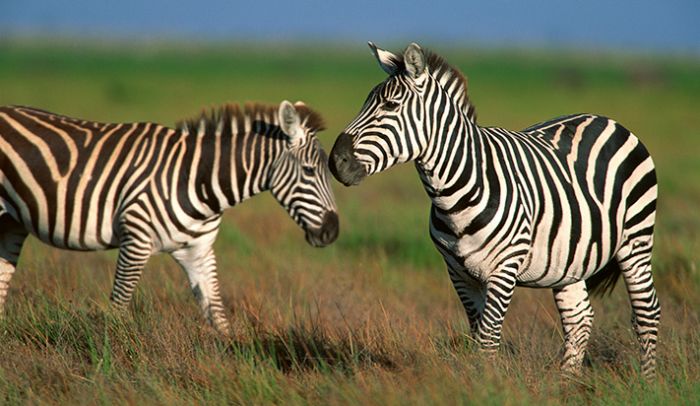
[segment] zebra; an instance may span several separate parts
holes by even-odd
[[[631,132],[610,118],[589,114],[575,114],[543,122],[520,131],[478,126],[475,109],[468,96],[466,78],[439,56],[413,43],[400,55],[379,48],[369,42],[373,54],[389,77],[371,90],[360,112],[336,139],[329,162],[334,177],[346,186],[356,185],[366,177],[412,160],[432,204],[430,214],[430,237],[447,264],[450,279],[466,311],[471,332],[481,351],[492,357],[499,346],[502,324],[515,287],[552,288],[564,333],[562,368],[565,375],[579,375],[594,318],[588,294],[610,292],[621,274],[626,284],[632,306],[632,323],[641,347],[641,371],[650,380],[654,375],[660,306],[653,284],[651,266],[657,185],[653,161],[644,146]]]
[[[283,102],[277,106],[248,103],[241,108],[237,103],[221,106],[172,128],[153,123],[100,123],[68,117],[33,108],[17,106],[0,107],[0,311],[4,305],[23,243],[29,234],[52,246],[65,249],[88,251],[119,248],[110,302],[120,311],[127,307],[149,256],[159,252],[169,253],[187,274],[191,288],[206,319],[219,333],[230,334],[230,325],[226,318],[218,284],[213,246],[225,210],[267,189],[305,233],[307,243],[320,248],[333,242],[339,233],[337,208],[330,184],[326,155],[316,135],[324,126],[320,115],[302,103]]]

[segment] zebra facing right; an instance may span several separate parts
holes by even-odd
[[[588,292],[611,290],[620,274],[625,281],[632,306],[633,325],[642,349],[642,373],[649,379],[655,374],[655,356],[660,308],[652,280],[651,257],[657,188],[654,164],[647,150],[632,133],[611,119],[583,113],[555,119],[518,131],[478,126],[474,108],[468,96],[466,78],[437,55],[424,52],[417,44],[411,44],[401,56],[369,44],[375,57],[390,77],[372,89],[359,114],[338,137],[331,153],[330,168],[335,177],[346,186],[360,183],[363,178],[403,162],[413,160],[426,191],[431,199],[430,236],[447,264],[450,278],[466,310],[472,333],[484,352],[494,353],[499,346],[502,324],[516,286],[552,288],[564,331],[563,370],[579,374],[594,318]]]
[[[249,103],[242,109],[237,105],[228,105],[184,123],[177,130],[152,123],[100,123],[76,119],[26,107],[0,107],[0,312],[3,306],[24,240],[30,233],[51,246],[75,250],[119,249],[111,301],[119,309],[127,306],[149,257],[158,251],[171,254],[188,276],[192,290],[204,315],[218,331],[228,333],[229,327],[219,289],[213,245],[225,210],[267,189],[305,232],[308,244],[320,247],[332,243],[338,235],[338,218],[327,166],[327,159],[315,134],[324,128],[321,116],[303,104],[284,101],[278,107]]]

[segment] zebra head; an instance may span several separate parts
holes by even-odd
[[[307,242],[313,246],[320,247],[330,244],[337,238],[339,230],[337,210],[331,186],[326,154],[316,136],[316,132],[322,129],[320,117],[299,101],[294,105],[285,100],[279,106],[278,117],[280,127],[286,138],[286,146],[272,168],[270,175],[270,190],[275,199],[284,207],[295,222],[305,231]]]
[[[468,103],[466,96],[466,81],[460,73],[447,65],[441,57],[431,53],[425,54],[418,44],[411,43],[401,56],[379,48],[369,42],[373,54],[389,77],[371,90],[359,114],[338,137],[331,152],[330,169],[335,177],[346,186],[358,184],[365,177],[385,170],[397,164],[420,159],[425,152],[430,141],[432,124],[430,115],[426,110],[426,105],[434,105],[437,111],[447,110],[447,103]],[[468,108],[461,106],[466,114]]]

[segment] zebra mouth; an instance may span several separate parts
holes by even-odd
[[[363,173],[359,173],[351,174],[344,173],[333,173],[336,179],[345,186],[354,186],[359,184],[367,176]]]
[[[341,133],[337,139],[330,154],[329,163],[330,170],[334,177],[345,186],[357,185],[367,176],[367,172],[354,155],[354,150],[352,144],[352,136],[346,133]]]
[[[339,233],[339,221],[337,213],[333,211],[329,211],[324,216],[321,227],[313,229],[307,229],[305,235],[306,241],[311,245],[315,247],[323,247],[328,245],[335,241]]]

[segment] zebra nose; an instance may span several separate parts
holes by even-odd
[[[339,219],[337,213],[333,211],[328,211],[324,216],[323,222],[320,235],[321,242],[325,245],[329,244],[333,242],[337,239],[339,232]]]
[[[315,229],[307,229],[306,234],[306,239],[308,243],[315,247],[323,247],[330,244],[335,241],[339,233],[339,222],[337,213],[333,211],[330,211],[325,213],[320,227]]]
[[[364,168],[357,160],[354,155],[352,140],[352,136],[346,133],[341,133],[338,137],[331,151],[329,161],[329,167],[334,177],[346,186],[355,185],[359,183],[366,175]]]

